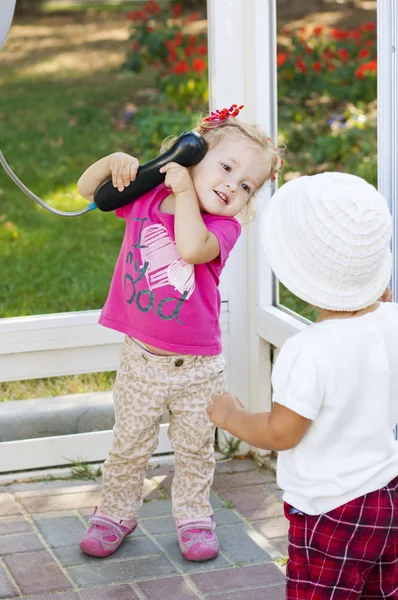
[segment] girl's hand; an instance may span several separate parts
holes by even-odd
[[[139,165],[139,161],[134,157],[122,152],[117,152],[110,155],[110,162],[109,164],[112,177],[112,182],[115,188],[121,191],[130,184],[130,182],[136,179],[137,172]]]
[[[227,424],[228,418],[233,412],[244,409],[243,405],[236,396],[228,392],[225,392],[220,395],[213,395],[211,404],[206,409],[210,419],[215,425],[223,429],[228,429]]]
[[[194,191],[192,180],[190,175],[188,169],[174,162],[170,162],[163,166],[160,170],[161,173],[166,173],[165,184],[166,186],[171,188],[172,192],[176,195],[189,191]]]
[[[387,287],[383,294],[379,300],[381,302],[392,302],[392,293],[391,289]]]

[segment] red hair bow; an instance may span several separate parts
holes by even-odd
[[[204,122],[220,122],[230,117],[235,117],[239,115],[240,110],[244,108],[244,104],[239,106],[237,104],[233,104],[230,108],[225,108],[211,112],[209,116],[204,119]]]

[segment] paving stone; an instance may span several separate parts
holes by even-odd
[[[64,485],[60,487],[56,487],[50,486],[44,489],[29,489],[15,493],[15,497],[19,499],[30,498],[42,498],[60,495],[77,494],[81,494],[99,492],[101,489],[101,485],[95,481],[83,483],[79,480],[79,485],[69,485],[69,482],[64,482]]]
[[[253,460],[249,458],[250,459],[236,460],[216,461],[216,473],[235,473],[239,472],[255,470],[259,470],[259,468]]]
[[[171,516],[164,516],[160,517],[156,517],[143,519],[140,520],[141,525],[150,533],[154,535],[172,533],[176,534],[176,530],[175,519]]]
[[[72,567],[68,569],[68,573],[71,578],[78,586],[85,587],[114,584],[119,583],[126,583],[151,578],[155,575],[159,576],[176,573],[176,569],[166,556],[157,556],[155,557],[147,557],[142,559],[117,561],[104,561],[100,558],[96,563],[85,566]]]
[[[80,595],[83,600],[139,600],[139,598],[132,588],[128,585],[118,585],[118,586],[94,588],[80,591]]]
[[[159,579],[137,583],[136,586],[147,600],[193,600],[199,597],[187,581],[186,581],[181,577],[171,577],[169,578]]]
[[[213,493],[210,493],[210,499],[209,497],[210,504],[214,511],[219,508],[225,507],[224,506],[224,501],[219,497]]]
[[[4,556],[27,552],[32,552],[36,550],[44,550],[43,544],[38,536],[34,533],[25,534],[7,535],[0,537],[0,556]]]
[[[161,535],[155,536],[156,541],[159,543],[165,553],[177,566],[183,573],[188,573],[200,571],[204,571],[223,568],[229,564],[225,558],[221,554],[215,559],[204,562],[192,562],[184,559],[179,548],[176,534],[169,534],[167,535]]]
[[[200,591],[204,593],[234,591],[256,586],[261,587],[282,584],[285,582],[285,577],[277,567],[271,563],[264,563],[266,564],[225,569],[189,575],[192,580]]]
[[[234,592],[229,591],[224,594],[212,594],[206,595],[206,600],[210,599],[219,600],[285,600],[285,586],[270,587],[264,587],[248,590],[242,590]]]
[[[47,594],[43,596],[44,595],[36,595],[32,596],[30,594],[27,600],[80,600],[80,598],[77,593],[73,592],[65,592],[63,593]]]
[[[0,536],[5,535],[21,533],[31,532],[32,528],[31,524],[22,516],[11,516],[7,517],[0,518]]]
[[[17,555],[6,557],[4,561],[23,594],[31,594],[67,590],[73,587],[52,557],[48,552],[43,551],[34,553]]]
[[[142,518],[171,515],[172,513],[172,509],[171,500],[157,500],[149,502],[143,503],[141,507],[138,515]]]
[[[10,580],[4,568],[0,564],[0,599],[7,599],[16,597],[20,596],[18,592],[15,587]]]
[[[66,517],[46,518],[48,517],[36,518],[34,520],[39,530],[51,548],[58,548],[66,546],[78,545],[85,530],[85,527],[78,517],[72,516],[64,516]]]
[[[227,525],[240,524],[244,523],[243,519],[234,511],[230,509],[226,508],[216,509],[214,513],[214,518],[218,527],[221,527]]]
[[[166,490],[169,494],[171,497],[171,492],[173,480],[174,473],[152,474],[148,473],[148,477],[150,477],[151,481],[155,481],[156,485]]]
[[[216,474],[211,488],[216,491],[227,488],[233,487],[233,488],[259,485],[274,482],[275,480],[274,475],[265,470],[258,470],[236,473],[228,473]]]
[[[276,496],[282,501],[283,499],[283,490],[275,483],[271,483],[269,484],[265,484],[264,488],[272,494]]]
[[[160,499],[161,497],[160,493],[159,492],[152,481],[150,479],[146,478],[144,481],[143,492],[143,499],[150,500]]]
[[[20,515],[22,511],[20,509],[19,505],[15,500],[12,495],[5,492],[6,493],[0,493],[0,517],[4,516],[15,515]]]
[[[279,518],[274,518],[252,522],[252,525],[260,534],[269,539],[277,538],[278,537],[287,536],[288,531],[289,527],[289,521],[284,517],[277,517]]]
[[[222,551],[231,562],[237,564],[248,564],[271,561],[271,556],[248,535],[248,527],[244,525],[236,525],[238,526],[221,528],[218,531],[218,537]]]
[[[121,560],[127,558],[140,558],[144,556],[159,555],[163,553],[156,544],[147,537],[140,537],[135,540],[133,536],[126,540],[114,555],[107,557],[107,562],[114,560]],[[98,563],[98,558],[86,554],[82,552],[77,543],[75,546],[55,549],[54,553],[61,564],[65,567],[84,565],[94,563]]]
[[[14,493],[40,491],[47,490],[45,491],[51,490],[75,488],[82,486],[82,480],[59,479],[55,480],[39,481],[13,483],[7,486],[7,488],[10,492]],[[95,482],[91,480],[87,480],[87,485],[98,485],[100,480],[96,478]]]
[[[286,537],[279,537],[281,538],[276,538],[272,539],[272,545],[278,549],[281,553],[283,557],[288,555],[288,538]]]
[[[219,492],[221,497],[227,502],[231,502],[236,510],[243,516],[248,519],[257,520],[275,517],[283,516],[283,506],[280,501],[270,495],[260,486],[249,488],[226,489]]]
[[[148,478],[152,478],[154,476],[158,476],[162,475],[166,476],[169,474],[173,474],[174,472],[174,465],[172,464],[168,464],[170,465],[164,464],[166,465],[158,465],[152,466],[150,465],[147,471],[147,476]]]
[[[60,494],[49,496],[34,496],[26,497],[21,495],[26,493],[25,492],[21,492],[20,501],[27,512],[34,513],[41,513],[55,511],[79,509],[85,507],[93,507],[99,504],[101,494],[100,491],[91,491],[93,492],[73,493]]]

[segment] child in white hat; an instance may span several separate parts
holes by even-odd
[[[215,396],[207,411],[213,423],[254,446],[278,451],[277,484],[284,490],[285,514],[289,521],[289,560],[287,564],[287,600],[341,600],[398,598],[398,443],[393,432],[398,420],[398,305],[393,303],[380,303],[391,276],[391,256],[390,245],[392,222],[385,199],[374,188],[359,177],[341,173],[324,173],[289,181],[273,196],[263,216],[262,241],[269,262],[279,280],[296,295],[321,310],[319,320],[288,340],[281,349],[272,374],[273,404],[271,413],[250,414],[231,393]]]

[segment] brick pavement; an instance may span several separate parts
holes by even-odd
[[[256,466],[253,460],[236,460],[218,463],[211,496],[221,548],[220,554],[215,560],[203,563],[186,562],[181,556],[176,539],[174,520],[171,515],[170,489],[173,467],[163,465],[150,469],[145,484],[145,500],[141,510],[139,528],[123,545],[116,554],[106,559],[90,557],[80,552],[78,544],[93,506],[98,502],[101,484],[96,481],[61,480],[10,484],[0,487],[0,599],[25,598],[41,600],[284,600],[284,560],[287,553],[287,523],[284,519],[280,494],[273,474]]]

